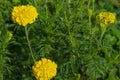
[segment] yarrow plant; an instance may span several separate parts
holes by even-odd
[[[22,5],[18,6],[15,6],[12,11],[12,19],[14,22],[20,24],[18,25],[27,26],[25,25],[29,24],[33,23],[38,16],[38,15],[37,11],[35,7],[31,5]]]
[[[36,77],[37,80],[49,80],[55,76],[57,72],[57,64],[56,63],[51,61],[51,60],[44,58],[42,58],[42,59],[36,62],[35,63],[32,67],[33,72],[35,77]]]
[[[116,19],[115,14],[110,12],[100,12],[97,17],[100,22],[100,26],[103,27],[110,23],[115,23]]]

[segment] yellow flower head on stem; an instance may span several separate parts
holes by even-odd
[[[56,75],[57,71],[57,64],[56,63],[51,61],[51,60],[44,58],[42,58],[42,59],[36,62],[35,63],[32,67],[32,68],[34,75],[37,80],[50,80],[51,79]]]
[[[31,5],[19,5],[21,6],[17,6],[13,7],[12,14],[12,18],[13,22],[20,24],[18,25],[26,26],[28,24],[32,24],[38,16],[38,15],[37,11],[35,7]]]
[[[115,14],[110,12],[100,12],[97,16],[97,17],[100,22],[100,26],[103,27],[110,23],[115,23],[116,19]]]

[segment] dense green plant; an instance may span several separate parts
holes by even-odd
[[[119,29],[120,22],[119,20],[120,16],[119,5],[111,2],[111,0],[106,1],[102,0],[5,0],[1,0],[0,3],[0,80],[36,80],[34,76],[32,71],[32,67],[34,63],[33,56],[37,62],[39,60],[42,58],[47,58],[52,60],[58,65],[57,74],[52,80],[120,80],[120,27]],[[13,22],[11,18],[11,12],[14,6],[21,5],[26,5],[28,4],[35,6],[38,12],[39,16],[35,22],[27,25],[26,31],[25,31],[25,27],[19,25]],[[117,20],[115,24],[109,24],[104,27],[106,28],[101,28],[99,21],[95,18],[101,11],[111,12],[116,14]],[[13,37],[9,39],[8,31],[12,31]],[[31,57],[31,52],[29,46],[31,47],[33,55]],[[28,40],[26,38],[26,32],[28,35]],[[28,45],[28,41],[30,41]],[[113,0],[116,1],[118,0]]]

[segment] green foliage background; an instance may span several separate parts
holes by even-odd
[[[51,80],[120,80],[120,24],[120,8],[119,1],[116,3],[117,0],[0,0],[0,80],[35,80],[31,68],[34,63],[29,50],[28,45],[25,34],[24,27],[20,26],[19,25],[14,23],[11,19],[11,11],[14,6],[20,5],[24,5],[28,4],[32,5],[36,7],[39,14],[39,18],[32,24],[28,25],[28,33],[35,59],[39,60],[43,57],[50,59],[56,62],[58,66],[57,75]],[[109,24],[102,39],[101,41],[100,39],[102,33],[102,29],[101,31],[99,23],[96,19],[96,17],[100,11],[107,11],[112,12],[116,14],[117,21],[116,24]],[[12,32],[13,36],[11,40],[9,42],[7,32],[8,30]],[[88,15],[88,9],[92,9],[93,10],[92,15]]]

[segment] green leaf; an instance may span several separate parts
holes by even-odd
[[[117,68],[116,70],[115,68],[110,70],[108,78],[105,80],[120,80],[120,78],[117,76],[116,75]]]
[[[120,30],[116,27],[112,27],[111,29],[113,33],[113,35],[117,37],[119,40],[120,38]]]
[[[110,45],[114,45],[117,41],[116,37],[109,34],[105,35],[106,42]]]
[[[107,63],[105,59],[98,56],[95,56],[87,62],[86,67],[87,67],[86,74],[88,77],[89,79],[90,77],[90,80],[92,80],[92,79],[95,80],[102,77],[103,79],[106,75],[107,69],[108,64],[107,66]]]

